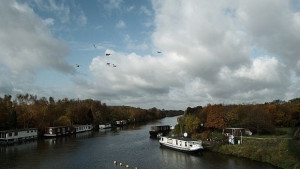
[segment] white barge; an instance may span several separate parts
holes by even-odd
[[[83,132],[90,131],[94,128],[93,127],[92,125],[74,125],[73,128],[74,128],[73,131],[74,129],[73,133],[78,133]]]
[[[29,140],[37,139],[38,135],[38,132],[36,128],[31,128],[27,129],[23,129],[13,130],[0,131],[0,143],[3,144],[9,144],[14,143],[21,142]]]
[[[107,124],[101,124],[99,125],[99,129],[107,129],[112,127],[110,123],[105,123]]]
[[[187,152],[197,152],[203,149],[202,142],[201,140],[195,140],[190,138],[182,137],[161,137],[159,141],[161,146],[180,151]]]

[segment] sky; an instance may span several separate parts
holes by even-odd
[[[77,99],[96,99],[108,105],[123,105],[143,108],[176,109],[184,110],[188,107],[203,106],[210,104],[247,104],[268,102],[279,99],[286,101],[300,96],[300,1],[294,0],[140,0],[0,0],[0,95],[32,94],[41,97],[53,97],[57,100],[62,98]]]

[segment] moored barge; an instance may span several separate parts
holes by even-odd
[[[159,136],[164,136],[168,134],[171,130],[171,126],[167,125],[163,125],[159,126],[151,126],[151,130],[149,132],[151,138],[157,138]]]
[[[122,127],[126,125],[127,125],[128,121],[126,120],[119,120],[115,122],[115,125],[118,127]]]
[[[45,130],[44,136],[47,137],[56,137],[66,135],[71,134],[71,128],[68,126],[59,126],[55,127],[47,127]]]
[[[3,144],[11,144],[19,142],[23,142],[24,141],[37,139],[38,135],[38,130],[35,128],[30,128],[26,129],[10,130],[3,131],[0,131],[0,143]]]
[[[107,124],[101,124],[99,125],[99,129],[107,129],[112,127],[110,123],[105,123]]]
[[[195,140],[190,138],[184,137],[177,137],[173,136],[171,137],[161,137],[159,141],[161,146],[180,151],[187,152],[198,152],[202,150],[203,150],[202,141],[200,140]]]

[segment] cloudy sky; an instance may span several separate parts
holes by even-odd
[[[125,105],[146,108],[156,107],[162,109],[180,109],[184,110],[188,107],[218,103],[230,104],[235,103],[263,103],[278,99],[287,100],[300,97],[300,1],[296,0],[191,0],[86,0],[0,0],[0,91],[1,97],[5,94],[15,95],[28,93],[43,97],[86,99],[88,98],[97,99],[110,105]]]

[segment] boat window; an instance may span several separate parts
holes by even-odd
[[[9,136],[12,136],[12,133],[10,131]]]
[[[185,146],[187,147],[187,142],[185,142]]]
[[[18,136],[18,132],[16,131],[14,134],[14,136]]]
[[[176,145],[178,145],[178,140],[176,140]]]

